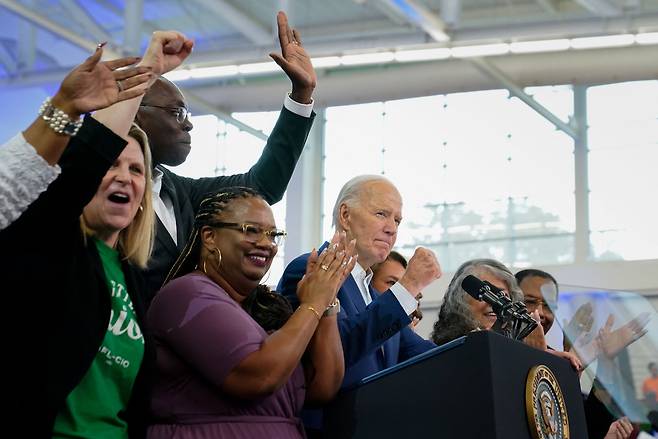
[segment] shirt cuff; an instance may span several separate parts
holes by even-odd
[[[390,290],[397,299],[401,306],[403,308],[407,315],[409,315],[417,309],[418,303],[414,297],[399,283],[397,283],[391,286]]]
[[[291,98],[289,92],[284,99],[284,107],[291,112],[303,117],[310,118],[313,110],[314,100],[312,99],[310,104],[302,104],[295,101]]]

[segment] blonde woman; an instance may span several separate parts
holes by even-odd
[[[42,395],[46,389],[47,408],[44,415],[33,415],[36,420],[23,428],[23,435],[31,437],[110,437],[115,438],[144,437],[148,389],[144,381],[152,357],[148,339],[144,335],[143,282],[138,271],[146,266],[153,243],[155,217],[151,197],[151,162],[149,145],[143,131],[131,123],[141,100],[140,96],[117,104],[86,118],[76,135],[71,138],[59,162],[61,174],[21,217],[0,233],[0,247],[8,257],[2,260],[0,277],[21,294],[5,296],[10,309],[32,311],[22,313],[40,337],[37,345],[34,338],[15,332],[18,344],[31,347],[24,355],[8,355],[21,360],[13,362],[16,375],[22,373],[21,365],[28,364],[40,371],[24,381],[16,395]],[[190,53],[192,42],[176,32],[155,32],[143,63],[156,75],[175,68]],[[38,425],[41,430],[36,435],[25,432]]]

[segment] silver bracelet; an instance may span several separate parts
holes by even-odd
[[[341,308],[340,307],[340,302],[338,298],[336,297],[334,301],[326,308],[323,314],[323,318],[324,317],[335,315],[339,313]]]
[[[79,118],[77,121],[73,121],[68,114],[54,106],[48,96],[41,106],[38,114],[43,120],[47,122],[48,126],[58,134],[62,134],[70,136],[75,136],[83,123],[83,119]]]

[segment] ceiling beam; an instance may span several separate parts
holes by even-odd
[[[446,30],[446,25],[442,19],[432,11],[415,0],[376,0],[382,5],[403,17],[410,23],[426,32],[434,41],[443,42],[448,41],[450,38]]]
[[[553,15],[557,14],[557,9],[554,0],[536,0],[537,3],[541,6],[543,10]]]
[[[388,19],[394,23],[399,26],[409,25],[409,22],[398,10],[390,8],[389,6],[383,3],[378,0],[371,0],[370,4],[375,8],[385,15]],[[353,0],[356,4],[362,5],[368,2],[368,0]]]
[[[8,49],[4,42],[0,41],[0,63],[6,72],[8,76],[14,75],[17,71],[17,65],[16,61]]]
[[[18,24],[17,53],[17,67],[20,72],[33,70],[36,60],[37,34],[35,26],[29,21],[22,20]]]
[[[91,54],[95,51],[98,43],[85,38],[62,26],[13,0],[0,0],[0,6],[3,6],[10,11],[29,22],[62,38],[85,50]],[[106,56],[113,59],[123,57],[121,52],[106,47],[104,50]]]
[[[621,8],[609,0],[576,0],[576,2],[584,8],[593,13],[599,16],[604,17],[609,17],[620,16],[623,12]]]
[[[449,59],[430,62],[404,63],[318,70],[318,86],[314,93],[315,107],[321,107],[355,104],[433,95],[495,89],[501,88],[500,83],[470,66],[465,59]],[[561,84],[600,84],[625,81],[654,80],[658,77],[658,46],[654,45],[636,46],[605,49],[589,49],[574,51],[495,56],[496,66],[510,76],[519,87],[528,87]],[[217,80],[178,82],[186,91],[202,97],[206,102],[226,113],[260,111],[276,111],[281,109],[281,97],[291,84],[282,72],[269,75],[237,78],[233,80]],[[14,77],[0,77],[0,89],[36,86],[60,82],[69,69],[60,69],[55,71],[25,74]],[[192,107],[193,112],[200,114],[206,111],[200,108]],[[404,84],[400,82],[400,78],[405,78]]]
[[[113,37],[104,29],[80,6],[76,0],[61,0],[61,4],[75,22],[81,26],[84,31],[85,31],[93,37],[95,41],[100,42],[105,42],[103,41],[111,42]]]
[[[462,0],[441,0],[440,6],[440,10],[441,18],[445,24],[448,29],[456,27],[459,23],[461,18],[462,6]]]
[[[479,57],[468,59],[476,68],[489,77],[496,80],[508,90],[510,94],[518,98],[555,126],[557,129],[562,131],[574,139],[577,139],[578,135],[576,131],[570,124],[563,121],[548,109],[535,100],[532,96],[528,95],[523,89],[504,73],[487,60]]]
[[[136,54],[141,52],[141,31],[143,20],[143,0],[131,0],[126,3],[124,14],[124,39],[123,46],[131,52]]]
[[[124,18],[125,11],[115,5],[109,0],[95,0],[95,3],[102,7],[109,12],[120,18]],[[147,34],[150,34],[157,30],[161,30],[154,26],[149,22],[142,21],[140,24],[141,30]]]
[[[237,31],[241,33],[249,40],[255,44],[262,46],[271,45],[274,40],[272,33],[264,26],[256,20],[248,15],[226,0],[194,0],[195,2],[211,12],[233,27]]]
[[[234,118],[227,112],[214,105],[188,90],[181,88],[188,103],[194,110],[199,112],[202,114],[212,114],[230,124],[235,126],[242,131],[246,132],[262,140],[267,141],[268,137],[264,132]]]

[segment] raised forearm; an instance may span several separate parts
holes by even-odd
[[[97,111],[93,114],[93,118],[102,123],[118,135],[124,138],[126,138],[142,100],[143,95],[117,103],[107,108]]]

